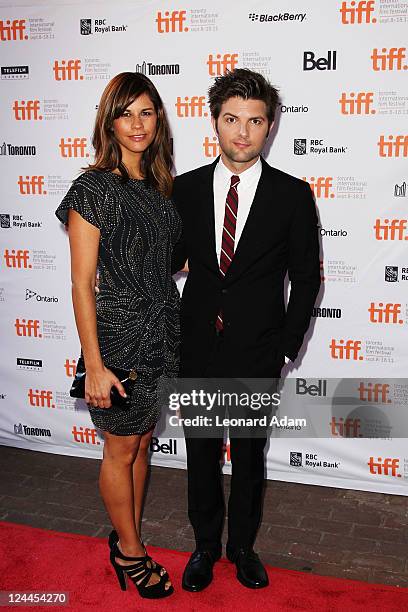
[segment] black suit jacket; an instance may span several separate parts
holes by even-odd
[[[179,176],[174,181],[173,199],[183,221],[183,234],[174,251],[173,272],[178,271],[188,258],[189,271],[182,297],[181,319],[182,329],[181,356],[181,376],[204,376],[216,343],[215,324],[218,312],[222,309],[224,325],[225,376],[258,377],[276,376],[284,362],[284,355],[295,360],[310,322],[310,318],[320,284],[320,269],[317,218],[314,200],[308,183],[273,168],[262,159],[262,172],[250,211],[231,264],[224,279],[220,273],[215,248],[213,176],[217,161]],[[284,295],[284,281],[287,271],[291,282],[290,296],[286,309]]]

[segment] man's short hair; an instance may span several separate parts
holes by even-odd
[[[273,122],[277,105],[279,100],[278,91],[260,74],[245,68],[238,68],[232,71],[228,71],[223,75],[216,78],[214,83],[209,90],[209,102],[211,114],[216,121],[221,111],[222,104],[232,97],[240,97],[244,99],[254,99],[263,101],[266,105],[266,109],[269,125]]]

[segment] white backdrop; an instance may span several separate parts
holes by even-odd
[[[248,67],[263,73],[280,89],[282,106],[265,157],[272,165],[309,181],[315,193],[322,234],[322,289],[306,346],[290,375],[306,379],[308,402],[315,401],[310,384],[326,380],[330,392],[331,378],[372,378],[378,392],[360,394],[360,401],[385,416],[391,404],[407,410],[408,384],[402,380],[408,367],[407,330],[408,240],[407,199],[408,114],[406,37],[408,0],[253,2],[190,1],[183,3],[120,0],[114,3],[43,2],[0,3],[1,105],[0,163],[2,168],[0,286],[1,334],[0,443],[49,452],[100,458],[103,441],[91,423],[85,406],[67,395],[79,350],[71,304],[68,242],[64,228],[58,224],[53,212],[74,178],[92,155],[90,141],[97,103],[108,80],[120,71],[142,70],[155,82],[165,102],[173,133],[175,165],[178,173],[211,162],[217,154],[217,143],[210,124],[206,93],[214,77],[227,68]],[[408,461],[405,439],[345,439],[340,430],[331,428],[328,410],[326,439],[271,439],[267,456],[268,478],[379,491],[407,495]],[[160,423],[152,454],[152,463],[185,468],[184,440],[171,440]]]

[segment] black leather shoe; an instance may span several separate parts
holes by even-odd
[[[203,590],[211,583],[213,576],[213,565],[221,556],[214,557],[211,552],[208,551],[196,550],[191,556],[185,568],[182,579],[182,588],[191,592],[197,592]]]
[[[265,569],[257,554],[252,550],[248,550],[241,548],[234,552],[227,549],[227,558],[236,565],[237,571],[237,578],[245,587],[256,589],[268,586],[269,582],[267,574]]]

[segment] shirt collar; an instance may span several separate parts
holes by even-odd
[[[247,188],[256,181],[258,181],[261,175],[262,169],[262,164],[260,156],[254,165],[238,175],[240,179],[240,185],[243,190]],[[215,174],[219,180],[229,186],[231,178],[234,174],[225,165],[220,157],[215,170]]]

